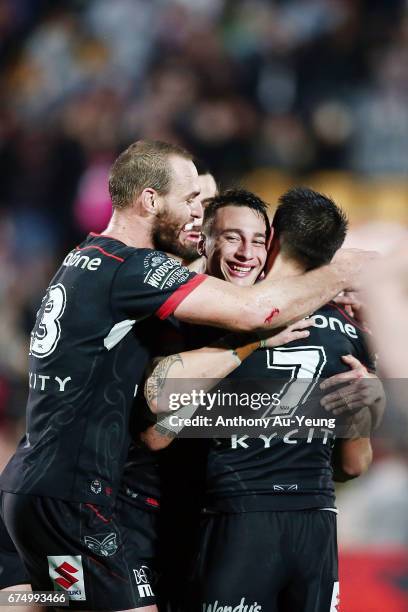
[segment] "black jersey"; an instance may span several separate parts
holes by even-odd
[[[226,439],[213,439],[208,457],[206,495],[206,505],[210,509],[225,511],[275,510],[286,510],[328,507],[333,508],[335,499],[331,456],[334,443],[334,433],[328,428],[311,427],[301,438],[295,424],[283,434],[267,432],[254,439],[238,433]],[[281,389],[281,404],[286,414],[294,415],[299,406],[294,403],[298,395],[292,385],[298,378],[310,380],[310,389],[306,383],[298,388],[311,393],[320,380],[349,369],[340,358],[351,353],[372,370],[373,365],[364,340],[364,332],[353,319],[333,302],[316,311],[314,315],[315,326],[310,329],[310,337],[276,349],[261,349],[252,354],[242,365],[231,374],[229,378],[262,379],[272,379],[278,381]],[[331,417],[321,408],[321,417]],[[314,409],[314,417],[319,416]]]
[[[129,419],[133,398],[150,355],[150,347],[159,326],[158,320],[167,318],[178,305],[206,276],[192,273],[178,262],[159,251],[132,248],[113,238],[92,234],[81,245],[68,254],[51,282],[41,305],[31,337],[29,364],[29,393],[27,409],[27,433],[1,476],[0,488],[6,491],[49,496],[66,500],[110,504],[116,495],[129,445]]]

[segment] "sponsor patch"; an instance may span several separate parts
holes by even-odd
[[[54,591],[62,591],[66,593],[69,600],[76,601],[85,601],[86,597],[82,561],[82,555],[71,556],[67,554],[62,556],[47,556],[49,575],[53,583]]]
[[[330,608],[330,612],[339,612],[340,608],[340,597],[339,586],[339,582],[337,581],[338,582],[334,582],[333,587],[331,604]]]
[[[234,605],[219,605],[218,600],[213,603],[203,603],[202,612],[262,612],[262,606],[256,602],[250,603],[246,603],[246,599],[247,598],[243,597],[238,605]]]
[[[182,283],[188,279],[190,273],[188,269],[181,265],[180,262],[170,257],[168,257],[158,252],[152,252],[147,255],[144,260],[144,283],[159,289],[166,289],[170,288],[176,283]]]
[[[138,569],[133,569],[133,571],[138,591],[140,598],[147,597],[153,597],[154,595],[150,582],[150,577],[151,571],[147,566],[143,565]]]

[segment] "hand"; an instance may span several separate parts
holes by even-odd
[[[308,318],[294,323],[285,328],[277,334],[264,339],[262,346],[272,348],[285,345],[296,340],[307,338],[311,333],[307,330],[315,324],[313,318]]]
[[[341,270],[345,277],[345,289],[351,291],[359,289],[362,283],[362,273],[379,258],[379,253],[372,251],[365,251],[357,249],[339,249],[335,255],[332,263],[340,267]]]
[[[354,292],[350,291],[344,291],[333,299],[335,303],[343,307],[346,312],[352,317],[363,327],[367,329],[366,321],[365,318],[366,306],[361,300],[358,294]]]
[[[342,359],[351,369],[347,372],[335,375],[322,382],[320,386],[321,390],[327,390],[342,383],[346,383],[342,387],[322,397],[321,404],[327,412],[332,412],[335,416],[345,413],[349,413],[353,414],[367,407],[371,409],[375,404],[383,395],[383,388],[381,382],[375,375],[369,374],[366,368],[362,365],[360,361],[351,355],[342,356]]]

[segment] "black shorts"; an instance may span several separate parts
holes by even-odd
[[[114,511],[93,504],[69,502],[49,498],[2,492],[0,508],[7,531],[27,571],[33,591],[63,591],[69,596],[70,608],[92,610],[123,610],[151,605],[156,602],[153,590],[155,579],[154,561],[156,554],[156,513],[143,511],[118,499]]]
[[[30,583],[30,579],[27,572],[7,531],[0,513],[0,590],[8,587]]]
[[[215,610],[243,609],[253,612],[337,612],[338,598],[338,571],[336,521],[336,514],[330,511],[306,510],[276,512],[268,511],[233,514],[213,514],[204,516],[199,552],[193,581],[192,598],[189,612],[209,612]]]

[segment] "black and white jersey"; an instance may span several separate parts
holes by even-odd
[[[212,439],[207,465],[206,504],[209,509],[224,511],[278,510],[289,510],[328,507],[334,507],[335,498],[331,458],[334,441],[334,433],[326,427],[309,427],[301,438],[295,423],[282,431],[266,431],[255,439],[239,432],[229,438]],[[261,349],[252,354],[229,378],[253,380],[268,379],[277,382],[280,393],[280,416],[289,415],[294,423],[296,414],[306,414],[299,392],[310,395],[317,390],[322,379],[349,370],[340,357],[350,354],[356,357],[372,370],[374,366],[366,347],[364,331],[336,304],[330,303],[314,313],[315,326],[311,328],[309,337],[275,349]],[[329,417],[317,401],[321,414],[314,409],[314,417]],[[295,382],[303,378],[302,384],[297,387]]]
[[[83,243],[68,254],[50,284],[41,305],[31,337],[29,364],[29,390],[26,434],[1,476],[0,488],[6,491],[53,497],[66,500],[110,504],[116,495],[129,445],[129,416],[136,389],[150,356],[153,340],[160,327],[160,320],[168,317],[188,294],[207,277],[191,272],[174,259],[159,251],[132,248],[117,240],[106,236],[91,234]]]

